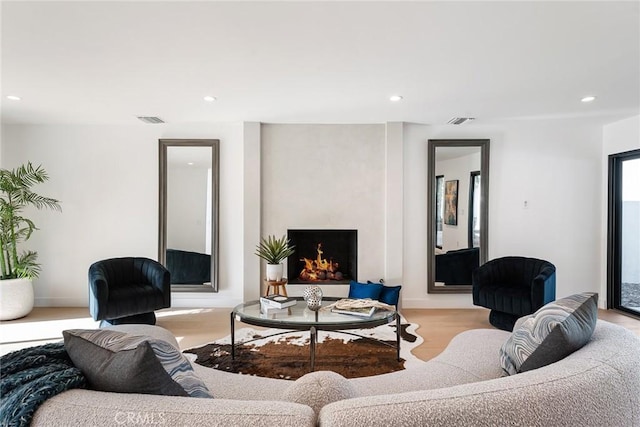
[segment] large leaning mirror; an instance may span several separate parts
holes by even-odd
[[[218,212],[219,140],[201,140],[161,139],[159,143],[159,180],[159,247],[158,260],[170,271],[172,292],[218,292]]]
[[[487,260],[489,164],[489,140],[428,140],[428,293],[470,293],[472,289],[471,282],[472,271]]]

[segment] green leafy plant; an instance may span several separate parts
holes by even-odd
[[[62,211],[58,200],[38,195],[30,189],[35,185],[47,181],[48,176],[45,170],[40,166],[35,167],[29,162],[13,170],[0,169],[0,255],[1,279],[27,278],[32,279],[38,277],[41,270],[37,261],[37,253],[33,251],[24,251],[18,255],[18,243],[28,240],[33,232],[38,229],[31,220],[22,216],[25,208],[31,206],[40,209],[47,208]]]
[[[263,259],[269,264],[279,264],[290,255],[294,253],[295,246],[290,245],[290,241],[284,235],[279,239],[274,236],[268,236],[265,238],[261,238],[261,240],[257,247],[256,255]]]

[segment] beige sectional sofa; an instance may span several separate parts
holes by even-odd
[[[453,339],[445,351],[419,368],[384,375],[348,380],[332,372],[315,372],[294,381],[271,379],[227,373],[195,365],[194,369],[214,394],[214,399],[109,393],[84,390],[70,390],[48,400],[36,412],[32,426],[132,426],[136,425],[177,426],[394,426],[503,426],[640,426],[640,340],[627,329],[599,320],[593,336],[587,345],[560,361],[545,367],[503,378],[499,360],[499,349],[511,333],[497,330],[472,330],[460,334]],[[160,327],[123,327],[133,333],[149,334],[177,344],[172,336]]]

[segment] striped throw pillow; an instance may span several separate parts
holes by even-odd
[[[597,293],[580,293],[549,303],[541,308],[519,325],[500,349],[501,367],[508,376],[545,366],[560,360],[582,347],[589,341],[594,331],[597,319]]]

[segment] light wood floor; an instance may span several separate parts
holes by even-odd
[[[22,348],[60,340],[64,329],[82,328],[96,328],[99,324],[92,320],[86,308],[36,308],[27,317],[11,321],[0,322],[0,355]],[[488,309],[405,309],[401,312],[408,321],[420,325],[417,331],[425,342],[412,351],[421,360],[428,360],[440,353],[455,335],[468,329],[493,328],[488,322]],[[196,309],[182,309],[174,308],[157,312],[157,324],[169,330],[177,337],[182,349],[202,345],[229,334],[229,308]],[[614,311],[599,310],[599,317],[632,330],[636,335],[640,336],[640,321]]]

